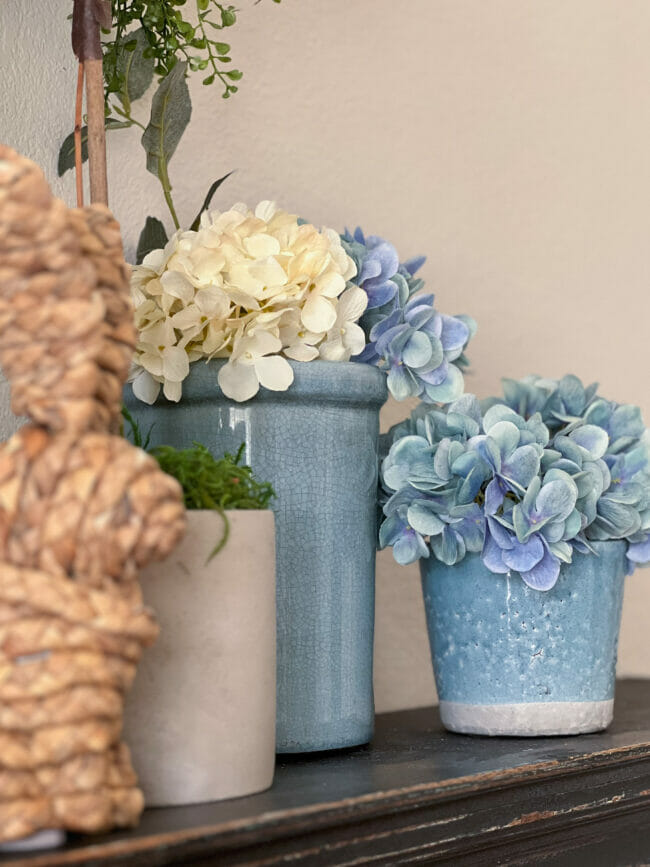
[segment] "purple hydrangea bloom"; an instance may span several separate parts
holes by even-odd
[[[517,572],[530,587],[546,591],[555,585],[563,563],[571,562],[574,551],[593,555],[591,541],[626,540],[629,568],[650,562],[650,433],[644,427],[638,409],[603,401],[594,386],[585,389],[576,377],[566,377],[558,382],[531,377],[519,383],[509,382],[506,398],[485,400],[482,407],[473,395],[464,395],[443,410],[420,405],[409,418],[383,437],[382,509],[390,530],[399,514],[403,534],[415,534],[418,543],[410,542],[409,557],[418,558],[422,549],[448,565],[460,562],[468,552],[479,552],[486,567],[496,574]],[[385,545],[392,534],[382,528],[381,541]]]
[[[397,400],[414,397],[430,403],[449,403],[461,396],[464,387],[462,369],[467,363],[463,353],[476,328],[474,321],[468,317],[442,315],[434,309],[434,295],[418,294],[424,284],[414,276],[425,260],[421,257],[402,264],[393,245],[377,236],[366,236],[358,227],[352,235],[347,231],[342,237],[342,244],[357,266],[357,275],[354,281],[368,294],[368,308],[360,323],[366,334],[367,344],[362,353],[352,360],[376,365],[386,370],[389,390]]]

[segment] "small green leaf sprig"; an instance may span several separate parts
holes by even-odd
[[[208,86],[218,81],[223,87],[222,96],[227,99],[239,89],[235,83],[242,78],[242,71],[227,67],[231,62],[230,45],[223,40],[222,32],[237,22],[237,11],[234,6],[222,4],[213,0],[197,0],[188,4],[187,0],[112,0],[113,22],[114,27],[110,34],[111,38],[103,41],[104,67],[107,103],[111,94],[122,94],[125,86],[124,53],[135,52],[139,46],[132,27],[138,25],[145,41],[144,59],[152,61],[153,72],[162,80],[169,74],[179,61],[186,61],[191,72],[208,71],[203,83]],[[194,23],[185,17],[183,7],[194,5],[197,19]]]

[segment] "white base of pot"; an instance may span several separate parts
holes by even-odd
[[[0,853],[5,852],[19,852],[36,851],[56,848],[63,845],[66,839],[66,835],[64,831],[56,829],[44,830],[23,838],[10,842],[0,844]]]
[[[529,737],[536,736],[569,735],[601,731],[612,722],[614,699],[603,701],[563,702],[538,702],[511,704],[477,705],[445,701],[440,702],[441,721],[448,730],[460,733],[499,736]]]

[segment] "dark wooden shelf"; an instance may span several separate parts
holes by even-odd
[[[235,865],[320,865],[479,864],[633,865],[650,863],[650,680],[619,681],[615,721],[606,733],[566,738],[521,739],[465,737],[444,732],[435,707],[380,715],[372,746],[338,753],[281,758],[272,790],[244,799],[179,808],[147,810],[137,830],[93,838],[73,837],[64,849],[30,855],[0,857],[1,867],[58,867],[62,865]]]

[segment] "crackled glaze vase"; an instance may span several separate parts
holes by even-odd
[[[625,542],[592,542],[596,555],[574,554],[573,563],[564,565],[556,586],[546,593],[530,589],[518,575],[494,575],[484,566],[478,554],[470,555],[453,567],[432,559],[421,561],[422,582],[433,664],[443,724],[452,731],[471,734],[525,736],[578,734],[606,729],[613,717],[616,658],[626,569]]]
[[[379,410],[387,397],[386,376],[375,367],[351,362],[291,362],[296,380],[285,393],[262,390],[251,400],[240,404],[226,398],[217,385],[218,361],[193,363],[178,405],[161,398],[151,408],[135,400],[129,388],[125,402],[145,431],[153,424],[151,443],[186,447],[198,440],[218,456],[227,451],[233,453],[245,442],[245,459],[259,479],[271,481],[276,491],[277,613],[277,749],[281,752],[302,752],[341,748],[367,743],[372,735],[374,716],[372,681]]]

